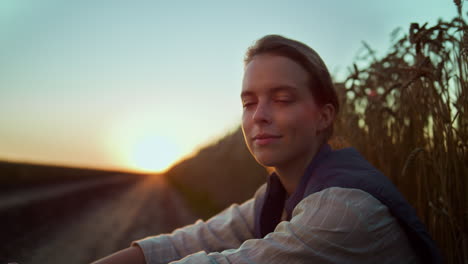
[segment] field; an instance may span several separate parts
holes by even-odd
[[[407,33],[394,32],[394,42],[391,52],[383,58],[376,58],[372,49],[365,45],[362,59],[355,64],[348,79],[340,87],[343,109],[337,129],[338,135],[350,144],[357,147],[367,158],[395,183],[414,207],[445,254],[447,263],[463,263],[468,261],[468,197],[466,193],[468,184],[468,28],[461,15],[449,22],[441,21],[435,26],[412,24]]]
[[[0,170],[0,175],[14,174],[21,171],[24,180],[19,184],[10,182],[10,189],[0,192],[0,230],[3,242],[0,248],[0,263],[17,262],[22,264],[35,263],[87,263],[129,246],[132,241],[149,236],[171,231],[176,228],[194,222],[195,219],[173,188],[169,187],[160,175],[141,175],[118,172],[24,164],[3,163],[3,170]],[[33,184],[31,178],[38,181]],[[30,179],[29,184],[25,179]]]

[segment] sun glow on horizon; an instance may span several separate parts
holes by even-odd
[[[162,172],[168,169],[181,155],[178,146],[170,140],[168,138],[156,135],[151,135],[142,138],[137,141],[130,151],[128,159],[130,167],[143,172]]]
[[[187,148],[183,137],[181,140],[177,133],[180,129],[171,126],[172,116],[162,114],[161,111],[149,108],[135,110],[115,117],[110,123],[107,130],[103,134],[103,138],[106,143],[106,149],[111,157],[122,166],[134,171],[145,173],[164,173],[168,168],[187,154]]]

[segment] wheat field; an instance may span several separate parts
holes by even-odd
[[[375,51],[365,43],[361,53],[345,82],[337,85],[343,107],[335,131],[337,142],[354,146],[396,184],[416,210],[443,253],[447,263],[468,263],[468,179],[468,117],[468,28],[459,8],[459,16],[448,22],[440,21],[434,26],[411,24],[406,33],[399,29],[392,33],[392,48],[386,56],[377,59]]]

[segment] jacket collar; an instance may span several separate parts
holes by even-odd
[[[281,220],[283,210],[286,210],[288,220],[290,220],[292,216],[292,212],[295,207],[303,198],[307,184],[315,169],[328,154],[332,151],[330,146],[326,143],[321,146],[319,150],[307,167],[301,179],[299,184],[293,194],[288,199],[287,197],[285,189],[276,173],[272,173],[268,178],[266,191],[264,195],[264,199],[261,205],[260,213],[258,219],[256,219],[255,232],[257,236],[261,238],[273,231],[276,226]]]

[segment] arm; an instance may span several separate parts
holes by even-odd
[[[298,204],[295,209],[291,221],[284,221],[279,224],[274,231],[262,239],[251,239],[244,242],[239,248],[210,253],[200,252],[188,256],[172,264],[193,263],[228,263],[232,264],[249,263],[299,263],[413,263],[418,262],[408,242],[406,236],[395,218],[391,216],[386,207],[370,195],[360,190],[339,188],[330,188],[323,191],[310,195]]]
[[[146,238],[132,243],[132,246],[93,263],[95,264],[146,263],[168,263],[175,260],[178,260],[188,255],[201,251],[210,252],[239,247],[242,242],[253,237],[253,214],[254,198],[240,205],[235,204],[225,210],[207,221],[198,220],[195,224],[184,227],[176,230],[171,234],[165,234]]]
[[[132,245],[137,245],[142,249],[147,263],[168,263],[172,261],[178,260],[186,256],[200,251],[207,252],[214,252],[232,248],[237,248],[246,240],[253,238],[253,214],[254,198],[240,205],[234,204],[219,214],[206,221],[199,220],[194,224],[176,230],[172,233],[146,238],[132,243]]]
[[[135,264],[146,264],[146,263],[142,250],[137,246],[131,246],[131,247],[124,249],[104,258],[92,263],[93,264],[126,264],[130,263]]]

